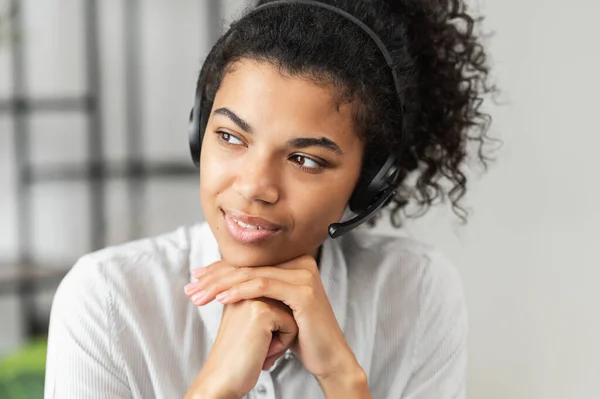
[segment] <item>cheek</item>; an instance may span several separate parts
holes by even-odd
[[[214,209],[215,204],[220,193],[224,192],[231,173],[226,167],[227,163],[220,162],[218,158],[212,155],[208,150],[202,154],[200,166],[200,202],[206,217],[209,218],[211,210]]]
[[[332,184],[326,185],[319,189],[305,190],[300,191],[293,196],[294,200],[291,206],[296,216],[296,223],[304,228],[311,229],[315,227],[322,231],[323,226],[327,226],[331,223],[339,221],[343,213],[352,191],[352,187],[348,185],[341,186]]]
[[[207,145],[203,150],[201,155],[200,170],[201,193],[211,193],[215,194],[221,189],[220,186],[224,184],[231,172],[226,167],[231,164],[225,161],[218,156],[218,152],[213,150]]]
[[[296,196],[294,201],[288,205],[290,205],[289,209],[293,211],[295,224],[290,239],[297,246],[308,250],[322,244],[328,237],[328,228],[331,223],[338,222],[341,218],[347,202],[346,193],[343,194],[332,188],[330,189],[310,192],[305,192],[301,195]]]

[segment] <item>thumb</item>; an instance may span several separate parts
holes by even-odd
[[[273,337],[270,344],[267,354],[267,358],[274,355],[278,354],[282,354],[290,347],[296,338],[295,334],[293,337],[291,334],[283,335],[283,339],[281,334],[277,332],[278,333],[273,333]]]
[[[275,311],[275,321],[274,326],[275,328],[273,332],[274,333],[273,338],[280,342],[281,345],[280,348],[284,348],[286,349],[293,343],[296,338],[298,334],[298,327],[296,322],[294,318],[290,313],[285,310],[277,308]]]
[[[273,338],[270,344],[268,352],[265,360],[263,363],[262,370],[266,370],[273,366],[277,359],[281,357],[292,344],[296,340],[296,336],[292,337],[293,339],[290,341],[286,335],[286,342],[282,341],[280,334],[273,333]]]
[[[272,338],[267,352],[265,361],[263,364],[263,370],[270,368],[278,358],[282,356],[285,352],[296,340],[298,332],[298,327],[293,317],[290,312],[279,307],[273,307],[274,320]]]

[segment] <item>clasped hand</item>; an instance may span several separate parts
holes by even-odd
[[[254,329],[264,329],[262,337],[254,342],[245,342],[243,348],[257,358],[247,363],[249,368],[258,368],[254,370],[242,370],[246,377],[239,383],[244,386],[241,391],[252,389],[260,371],[256,364],[266,370],[289,347],[302,363],[318,380],[345,373],[358,366],[352,352],[347,344],[326,294],[315,259],[309,256],[303,256],[275,266],[243,267],[235,267],[224,261],[219,261],[206,267],[195,269],[192,274],[198,280],[185,286],[185,292],[198,307],[217,300],[225,305],[223,317],[217,338],[210,357],[214,359],[213,363],[204,367],[219,368],[229,347],[233,347],[235,343],[223,344],[220,338],[228,335],[224,329],[225,317],[229,307],[251,301],[261,301],[259,314],[268,307],[273,310],[270,318],[266,316],[261,318],[266,324]],[[293,319],[286,320],[280,304],[284,304]],[[241,319],[250,317],[249,313],[238,312]],[[295,322],[297,329],[297,337],[293,337],[295,328],[289,322]],[[221,371],[226,374],[228,365],[223,364]],[[239,334],[232,334],[231,339],[240,339]],[[223,352],[219,357],[214,352],[218,349]],[[244,323],[240,322],[237,328],[241,328]]]

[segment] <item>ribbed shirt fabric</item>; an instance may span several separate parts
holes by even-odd
[[[104,249],[81,258],[62,281],[54,297],[51,313],[44,398],[69,399],[100,398],[183,398],[208,357],[218,330],[223,305],[215,301],[203,307],[196,307],[184,293],[184,286],[194,280],[189,271],[206,266],[220,259],[218,244],[208,225],[201,223],[166,234]],[[432,247],[407,238],[389,237],[354,231],[338,239],[327,239],[323,245],[319,264],[322,281],[338,322],[361,367],[365,370],[373,397],[391,399],[452,399],[465,397],[467,317],[460,277],[452,264]],[[255,387],[245,398],[261,399],[298,398],[325,398],[316,380],[302,365],[299,359],[289,352],[268,371],[262,371]]]

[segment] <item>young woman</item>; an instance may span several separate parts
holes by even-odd
[[[482,98],[488,92],[486,55],[474,30],[474,22],[460,1],[391,0],[387,1],[330,0],[326,1],[263,1],[230,27],[210,52],[199,75],[189,137],[194,160],[200,167],[201,202],[207,222],[157,237],[103,250],[83,257],[62,282],[53,302],[47,363],[46,398],[58,398],[256,398],[464,398],[467,320],[460,279],[452,265],[433,247],[409,239],[379,236],[352,229],[387,207],[394,225],[400,227],[405,207],[415,204],[424,210],[439,197],[448,196],[459,218],[465,216],[459,201],[466,191],[467,180],[462,170],[470,149],[483,165],[489,117],[479,111]]]

